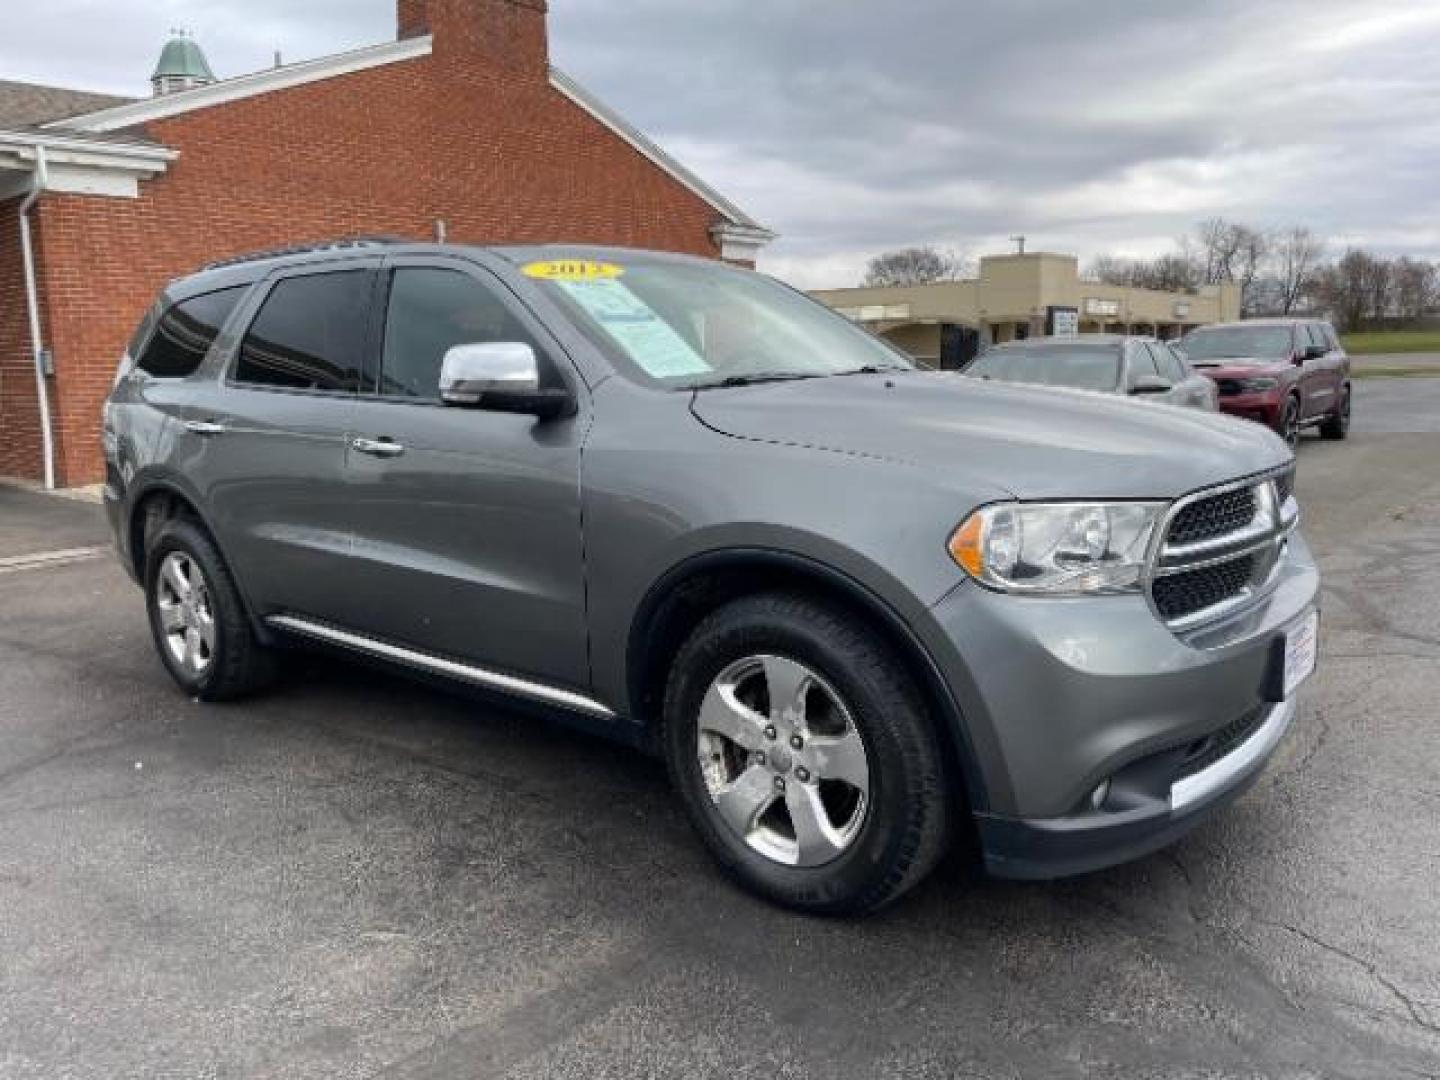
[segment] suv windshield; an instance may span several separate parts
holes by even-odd
[[[529,262],[521,269],[570,313],[593,340],[626,362],[628,368],[672,387],[683,388],[912,368],[913,364],[902,354],[816,302],[761,274],[720,266],[622,257],[609,262],[578,258]]]
[[[1184,339],[1183,347],[1190,361],[1235,360],[1255,362],[1288,359],[1292,348],[1290,328],[1286,326],[1266,326],[1262,327],[1232,327],[1196,330]]]
[[[975,377],[1032,384],[1063,386],[1088,390],[1113,391],[1119,386],[1120,362],[1118,349],[1108,346],[1049,345],[1018,346],[1010,345],[992,349],[981,356],[966,370],[966,374]]]

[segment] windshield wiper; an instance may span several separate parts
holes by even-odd
[[[834,373],[832,374],[837,377],[859,375],[870,375],[913,370],[898,364],[890,365],[882,365],[868,364],[857,368]]]
[[[775,372],[766,373],[762,372],[727,376],[723,379],[694,385],[693,389],[698,390],[749,386],[759,384],[810,379],[822,377],[819,373]]]

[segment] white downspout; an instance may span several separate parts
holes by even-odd
[[[26,297],[42,432],[45,488],[51,490],[55,489],[55,458],[48,388],[45,371],[44,348],[39,310],[36,276],[29,213],[48,184],[48,171],[45,147],[36,144],[35,175],[31,190],[20,204],[19,213]]]

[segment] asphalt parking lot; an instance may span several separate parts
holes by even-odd
[[[977,881],[955,861],[905,902],[866,922],[827,922],[785,914],[736,892],[720,878],[684,824],[657,763],[553,726],[328,659],[304,659],[269,696],[239,706],[201,707],[178,694],[151,652],[141,597],[110,558],[82,550],[108,541],[95,507],[0,488],[0,1077],[537,1077],[1379,1077],[1440,1075],[1440,764],[1435,722],[1440,660],[1440,379],[1375,380],[1358,384],[1356,434],[1345,444],[1303,441],[1299,485],[1308,534],[1327,571],[1321,671],[1304,691],[1300,722],[1259,784],[1227,813],[1168,851],[1128,867],[1049,885]],[[73,559],[37,565],[14,557],[80,549]]]

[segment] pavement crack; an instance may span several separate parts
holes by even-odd
[[[1414,1024],[1432,1033],[1440,1035],[1440,1025],[1429,1019],[1414,998],[1405,992],[1381,971],[1379,965],[1328,941],[1315,934],[1289,923],[1260,918],[1260,923],[1289,933],[1323,950],[1341,958],[1364,971],[1379,985],[1385,989],[1403,1008]]]

